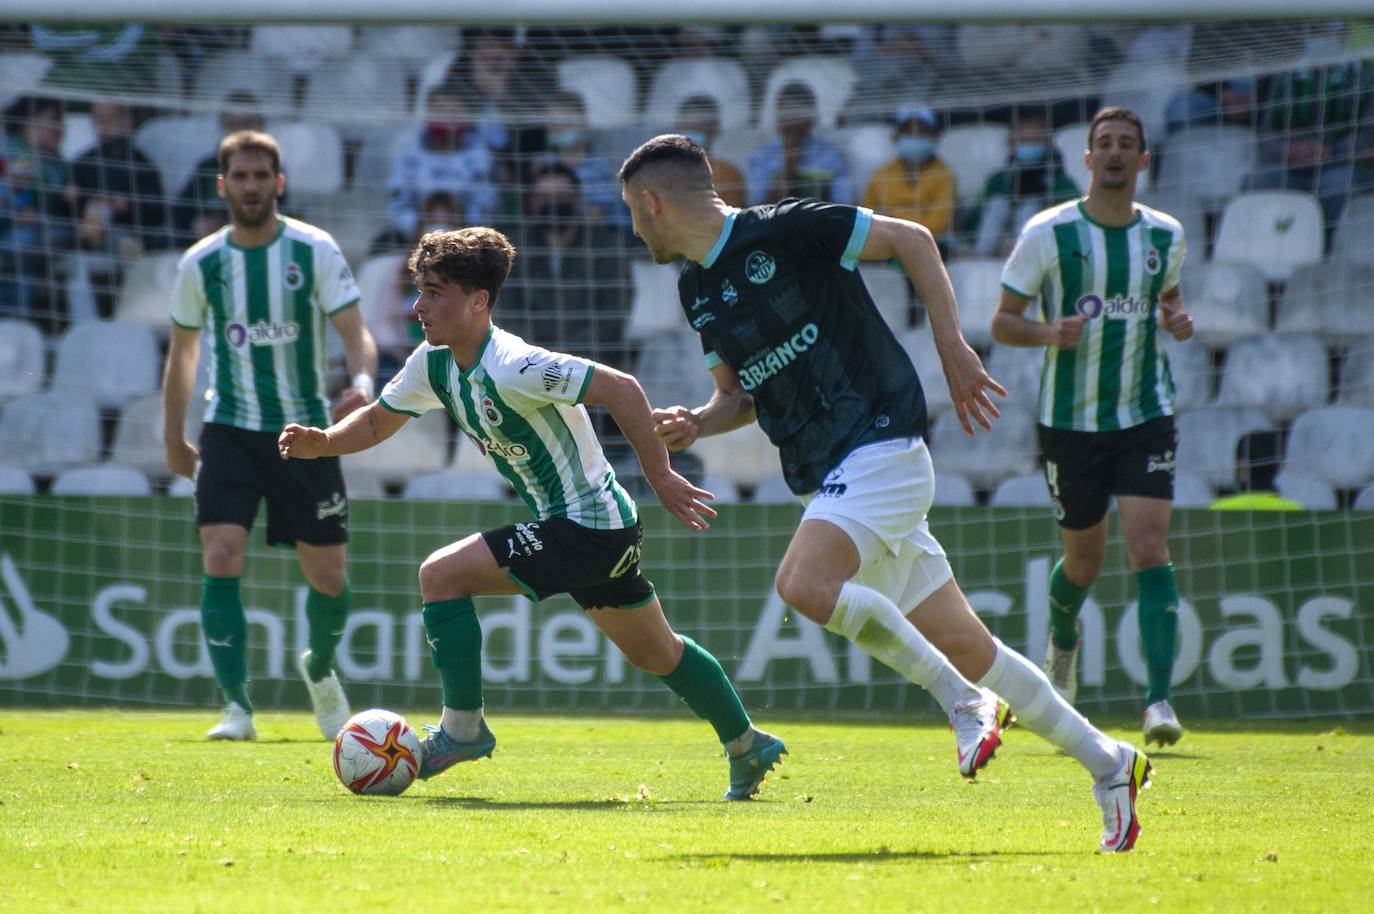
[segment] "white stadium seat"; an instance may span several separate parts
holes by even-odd
[[[395,116],[406,110],[408,99],[405,71],[397,65],[394,57],[380,57],[370,51],[323,63],[310,75],[301,108],[313,119],[329,121],[349,140],[359,139],[367,127],[375,122],[378,112]]]
[[[253,29],[249,44],[250,50],[281,61],[291,72],[298,74],[308,73],[319,68],[326,62],[347,57],[352,49],[354,38],[353,27],[346,25],[300,25],[258,24]]]
[[[1037,445],[1032,411],[1008,403],[998,405],[1002,416],[992,423],[992,431],[986,431],[979,427],[973,437],[967,437],[954,411],[946,411],[932,422],[929,438],[930,451],[937,472],[956,472],[966,477],[975,489],[992,489],[1004,479],[1034,472],[1037,459]]]
[[[162,394],[151,394],[131,401],[122,408],[115,428],[110,457],[111,462],[135,468],[155,479],[166,478],[172,473],[166,463],[166,453],[163,439]],[[188,407],[185,425],[186,439],[194,444],[198,441],[203,417],[203,401],[193,398]]]
[[[643,258],[634,258],[630,262],[633,293],[625,333],[630,341],[641,341],[661,332],[686,328],[687,324],[678,297],[678,279],[681,267],[676,264],[658,264]]]
[[[145,324],[119,320],[95,320],[74,324],[59,337],[51,385],[54,389],[80,391],[94,398],[98,406],[108,408],[121,406],[130,399],[157,391],[160,383],[161,362],[158,343],[152,330]]]
[[[716,474],[707,473],[702,475],[698,485],[712,493],[715,497],[711,504],[717,505],[738,503],[742,500],[739,488],[731,480]]]
[[[1285,422],[1305,410],[1323,405],[1329,400],[1330,378],[1329,360],[1324,345],[1311,335],[1275,332],[1240,341],[1229,347],[1221,376],[1216,403],[1221,406],[1258,407],[1276,422]]]
[[[1360,489],[1353,500],[1352,507],[1354,510],[1367,511],[1374,511],[1374,483]]]
[[[1253,407],[1206,406],[1180,414],[1176,420],[1178,435],[1176,462],[1179,472],[1197,475],[1216,490],[1235,486],[1236,446],[1242,435],[1251,432],[1272,430],[1273,424],[1263,412]]]
[[[150,328],[158,338],[166,338],[170,333],[171,296],[182,251],[172,250],[144,253],[126,264],[116,301],[114,315],[116,320],[141,324]]]
[[[1349,349],[1345,354],[1341,369],[1337,402],[1342,405],[1374,407],[1374,340],[1365,340],[1361,346]]]
[[[27,470],[21,467],[10,465],[0,465],[0,494],[16,494],[21,495],[34,494],[36,490],[36,485],[32,477]]]
[[[759,503],[786,504],[797,503],[798,498],[788,487],[782,474],[776,473],[760,481],[754,489],[752,497],[752,501]]]
[[[1281,496],[1297,503],[1310,510],[1336,510],[1339,506],[1339,500],[1333,488],[1324,481],[1287,472],[1281,472],[1275,480],[1275,487]]]
[[[577,93],[583,98],[589,126],[595,128],[627,126],[638,120],[636,76],[630,63],[625,59],[609,56],[589,55],[561,59],[556,65],[557,80],[560,88]]]
[[[134,468],[111,464],[94,466],[76,467],[61,471],[54,480],[50,490],[53,495],[150,495],[152,491],[150,483],[146,475]]]
[[[1200,476],[1189,473],[1176,473],[1174,481],[1174,489],[1173,506],[1179,508],[1207,508],[1215,498],[1214,491],[1207,481]]]
[[[218,111],[227,96],[239,92],[250,92],[265,110],[292,110],[294,106],[294,85],[291,72],[278,57],[251,50],[229,50],[207,56],[197,71],[192,90],[193,99]]]
[[[990,496],[989,505],[996,507],[1048,507],[1053,504],[1043,475],[1039,473],[1031,473],[1008,478],[999,483]]]
[[[1254,129],[1235,125],[1189,126],[1168,137],[1158,154],[1159,168],[1158,185],[1191,200],[1197,200],[1204,208],[1213,209],[1222,206],[1241,191],[1244,179],[1254,170],[1257,158],[1257,144]]]
[[[1038,413],[1040,381],[1044,363],[1045,346],[1022,347],[993,343],[984,362],[985,369],[992,378],[1006,388],[1008,395],[1007,401]],[[992,401],[999,405],[1005,401],[993,394]]]
[[[935,473],[935,490],[932,504],[946,506],[972,506],[977,504],[976,495],[968,480],[958,473]]]
[[[1280,475],[1289,474],[1320,480],[1338,489],[1359,488],[1374,481],[1374,408],[1336,405],[1316,408],[1303,413],[1294,420],[1287,440],[1285,461]]]
[[[742,488],[754,488],[771,476],[778,474],[780,465],[777,450],[756,422],[726,433],[700,438],[690,447],[690,452],[700,459],[704,472],[724,477]]]
[[[871,123],[839,128],[834,132],[834,137],[843,150],[850,169],[851,185],[857,198],[862,199],[874,172],[896,157],[896,149],[893,126],[889,123]]]
[[[1301,190],[1247,191],[1233,197],[1223,210],[1212,258],[1218,261],[1248,263],[1257,267],[1269,281],[1285,281],[1298,266],[1319,262],[1323,255],[1323,214],[1316,197]]]
[[[25,320],[13,318],[0,318],[0,400],[36,392],[44,386],[46,374],[44,337],[38,327]]]
[[[765,85],[758,126],[771,132],[776,127],[776,103],[778,95],[784,86],[794,82],[806,83],[815,95],[817,104],[817,130],[827,130],[835,127],[857,80],[853,64],[847,57],[828,55],[802,55],[781,61],[773,69]]]
[[[1370,303],[1374,293],[1374,267],[1337,261],[1326,261],[1298,267],[1285,284],[1275,321],[1275,329],[1287,333],[1312,334],[1327,345],[1344,348],[1374,339],[1374,307]]]
[[[507,499],[507,488],[502,478],[493,470],[487,471],[447,468],[414,476],[405,483],[402,494],[406,499],[424,499],[466,501],[498,501]]]
[[[1160,334],[1175,386],[1175,410],[1182,411],[1208,405],[1213,400],[1211,356],[1206,347],[1196,340],[1176,341],[1168,334]]]
[[[1333,234],[1331,256],[1333,261],[1357,264],[1374,268],[1374,245],[1370,245],[1370,238],[1374,236],[1374,193],[1367,192],[1352,197],[1342,210]]]
[[[308,203],[311,198],[319,198],[335,193],[343,187],[344,171],[344,153],[342,140],[337,129],[329,124],[304,121],[289,121],[269,123],[269,130],[277,140],[281,149],[282,167],[293,206]]]
[[[1001,293],[1001,279],[1004,262],[1001,258],[985,257],[969,257],[951,261],[946,268],[955,293],[960,315],[960,322],[966,341],[975,348],[985,349],[992,344],[991,324]],[[1033,302],[1028,307],[1028,317],[1037,306]]]
[[[162,116],[149,119],[139,126],[134,135],[134,145],[158,167],[164,194],[170,199],[175,199],[190,177],[199,161],[216,150],[221,139],[217,120],[211,116]]]
[[[95,463],[100,456],[101,434],[99,414],[94,400],[84,392],[46,390],[10,399],[0,406],[0,463],[18,466],[37,476],[53,475],[68,467]]]
[[[858,270],[875,304],[885,321],[895,334],[907,330],[911,323],[912,297],[909,283],[905,273],[886,262],[867,262],[859,264]]]
[[[721,127],[728,128],[748,126],[751,113],[749,82],[743,65],[731,58],[698,58],[670,59],[659,65],[652,78],[643,119],[651,128],[670,129],[676,124],[681,103],[687,98],[698,95],[706,95],[714,98],[719,106]]]
[[[1189,260],[1182,273],[1181,290],[1186,310],[1193,317],[1195,335],[1200,342],[1213,347],[1226,346],[1238,340],[1269,331],[1269,294],[1267,281],[1261,271],[1252,263],[1201,261],[1195,264]],[[1189,249],[1196,249],[1190,239]]]
[[[925,397],[928,415],[932,419],[952,407],[952,401],[929,327],[924,325],[897,334],[898,341],[907,353],[917,371]]]
[[[937,140],[936,151],[940,159],[946,163],[955,174],[957,198],[962,203],[972,203],[980,198],[990,177],[1007,165],[1009,157],[1008,140],[1010,129],[1005,123],[954,125],[943,131]]]

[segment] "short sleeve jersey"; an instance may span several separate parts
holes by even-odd
[[[469,439],[499,471],[540,520],[559,516],[597,530],[623,529],[637,524],[637,506],[616,480],[581,402],[594,370],[593,362],[528,344],[519,337],[493,326],[474,364],[465,370],[458,365],[448,347],[421,343],[379,395],[384,408],[415,417],[434,408],[445,408]]]
[[[298,220],[282,217],[277,235],[268,245],[243,249],[229,240],[229,226],[191,246],[181,258],[172,297],[171,320],[179,327],[201,330],[206,349],[209,386],[205,420],[251,430],[277,432],[289,422],[320,426],[328,423],[326,384],[326,326],[329,316],[359,302],[359,291],[344,256],[328,233]]]
[[[1103,226],[1089,217],[1078,200],[1044,210],[1027,223],[1003,270],[1002,285],[1017,296],[1040,299],[1043,320],[1049,323],[1066,316],[1081,315],[1087,318],[1079,344],[1073,348],[1046,347],[1039,397],[1039,422],[1046,427],[1084,431],[1108,431],[1132,427],[1173,412],[1175,389],[1167,355],[1159,339],[1158,308],[1159,294],[1177,287],[1186,250],[1182,227],[1174,217],[1138,204],[1136,220],[1123,227]]]
[[[730,211],[717,242],[700,263],[688,262],[679,278],[679,295],[687,319],[700,335],[708,366],[729,364],[753,399],[759,425],[780,451],[784,476],[793,493],[803,494],[817,490],[826,475],[849,451],[864,444],[895,437],[925,436],[927,421],[925,399],[914,366],[877,310],[856,268],[873,220],[871,209],[790,198],[777,204]]]

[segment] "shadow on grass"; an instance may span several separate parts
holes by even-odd
[[[918,860],[939,861],[989,861],[1002,857],[1082,856],[1078,852],[1065,850],[965,851],[905,850],[881,848],[876,850],[820,853],[801,851],[794,853],[742,853],[738,852],[698,853],[667,855],[659,859],[666,862],[713,866],[724,865],[734,861],[753,863],[851,863],[898,862]]]
[[[630,798],[606,798],[576,801],[518,801],[496,800],[480,797],[430,796],[415,796],[414,800],[445,807],[453,807],[459,809],[498,810],[553,810],[603,812],[610,810],[640,810],[660,812],[686,811],[690,808],[719,805],[719,801],[703,800],[679,800],[667,801],[651,798],[646,799]]]

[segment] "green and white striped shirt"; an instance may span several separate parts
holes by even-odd
[[[326,390],[326,323],[329,316],[359,302],[359,292],[348,264],[329,233],[297,220],[281,217],[278,234],[267,246],[246,249],[229,241],[229,226],[192,245],[181,259],[172,298],[171,319],[179,328],[200,329],[207,349],[209,386],[204,420],[251,430],[276,432],[290,422],[319,426],[329,423]]]
[[[1136,204],[1137,218],[1125,227],[1106,227],[1088,217],[1079,200],[1044,210],[1027,223],[1003,270],[1002,287],[1024,298],[1040,297],[1042,318],[1047,323],[1075,314],[1087,317],[1079,344],[1071,350],[1047,345],[1039,393],[1039,423],[1054,428],[1088,431],[1108,431],[1132,427],[1173,412],[1174,386],[1168,359],[1160,340],[1157,316],[1159,295],[1177,287],[1186,250],[1181,223],[1167,214]]]
[[[492,326],[474,365],[465,371],[459,368],[448,347],[421,343],[408,358],[404,367],[384,388],[379,399],[386,409],[415,416],[434,408],[445,408],[472,442],[490,460],[540,520],[561,516],[589,528],[603,530],[629,528],[637,522],[637,506],[616,480],[581,402],[595,366],[588,360],[530,345],[519,337]]]

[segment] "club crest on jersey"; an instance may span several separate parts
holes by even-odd
[[[721,292],[721,298],[727,304],[731,305],[735,304],[738,298],[738,293],[736,289],[727,277],[722,283]]]
[[[484,397],[481,404],[482,414],[487,423],[493,426],[498,427],[503,423],[503,416],[496,407],[494,401],[489,397]]]
[[[292,262],[286,268],[284,275],[284,284],[286,288],[292,291],[298,291],[304,284],[304,275],[298,263]]]
[[[566,394],[572,379],[572,371],[568,366],[555,362],[545,367],[542,373],[542,380],[545,391],[552,392],[556,390],[560,393]]]
[[[776,262],[772,256],[762,251],[754,251],[748,255],[745,266],[747,278],[751,283],[762,285],[772,279],[776,273]]]
[[[1154,248],[1150,248],[1146,253],[1144,264],[1146,272],[1151,275],[1157,275],[1161,268],[1161,259],[1158,250]]]

